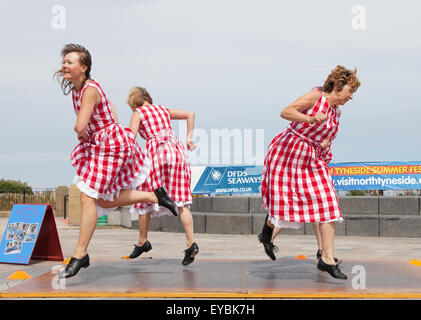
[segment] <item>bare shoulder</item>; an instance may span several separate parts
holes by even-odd
[[[132,116],[130,117],[134,118],[139,119],[141,115],[141,113],[139,109],[140,108],[135,108],[132,113]]]
[[[286,108],[292,108],[301,112],[305,111],[311,107],[316,104],[316,103],[320,97],[320,92],[316,90],[311,90],[301,96]]]
[[[304,101],[312,105],[316,103],[319,98],[320,98],[321,94],[319,91],[315,90],[312,90],[302,95],[299,99],[300,100]]]
[[[93,86],[89,86],[84,90],[82,99],[86,99],[86,98],[95,100],[95,102],[99,102],[100,100],[100,95],[97,88]]]

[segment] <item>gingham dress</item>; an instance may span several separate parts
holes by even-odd
[[[146,105],[135,109],[140,115],[139,135],[146,140],[146,154],[152,161],[152,169],[148,178],[143,185],[138,188],[143,190],[152,191],[156,188],[163,186],[167,189],[169,195],[176,203],[178,207],[189,206],[192,202],[191,187],[191,171],[187,156],[186,151],[183,145],[175,135],[170,124],[171,119],[169,109],[160,105]],[[172,213],[167,209],[151,203],[138,203],[131,207],[131,213],[136,214],[142,214],[151,213],[151,216],[172,215]]]
[[[327,115],[327,121],[321,124],[313,124],[298,122],[291,122],[287,128],[273,139],[269,146],[262,172],[263,176],[261,190],[263,207],[268,209],[269,219],[275,226],[286,228],[299,228],[303,223],[314,222],[330,222],[343,220],[338,203],[337,197],[328,168],[328,164],[332,158],[331,146],[332,140],[336,137],[338,130],[340,111],[338,107],[331,107],[318,89],[320,96],[315,105],[307,110],[306,114],[312,116],[318,112],[322,112]],[[330,142],[327,148],[322,150],[320,145],[326,138],[330,138]]]
[[[88,141],[79,143],[75,148],[71,154],[72,165],[76,170],[77,174],[73,181],[80,190],[87,195],[96,199],[101,198],[108,200],[112,200],[117,197],[121,189],[134,189],[145,181],[151,169],[151,161],[146,158],[137,142],[133,133],[130,129],[123,127],[114,121],[109,103],[102,89],[96,81],[91,80],[86,82],[82,89],[78,91],[73,90],[72,94],[75,113],[78,115],[81,105],[83,94],[87,87],[94,87],[99,93],[101,98],[101,102],[95,106],[86,130],[88,137]],[[98,206],[98,216],[109,212],[113,208],[106,210]]]

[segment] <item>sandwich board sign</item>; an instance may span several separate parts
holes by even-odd
[[[51,204],[14,204],[0,245],[0,263],[21,264],[29,264],[31,260],[40,260],[63,261],[63,256]]]

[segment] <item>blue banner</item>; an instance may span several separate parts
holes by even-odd
[[[259,188],[261,184],[261,180],[262,166],[212,166],[210,167],[206,167],[195,187],[192,193],[195,194],[245,194],[260,193]]]
[[[336,191],[365,190],[394,190],[417,189],[421,189],[421,161],[413,161],[409,162],[359,162],[337,163],[330,164],[329,168]]]
[[[363,190],[398,190],[421,189],[421,161],[413,161],[409,162],[359,162],[333,163],[329,164],[329,168],[332,178],[335,190],[340,191]],[[210,166],[205,168],[193,190],[193,194],[247,194],[260,193],[262,166]]]

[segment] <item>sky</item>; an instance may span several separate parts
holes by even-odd
[[[145,86],[156,103],[175,109],[191,110],[196,113],[197,150],[189,155],[194,165],[242,164],[235,156],[244,151],[244,144],[254,150],[257,164],[261,164],[270,141],[289,124],[279,116],[282,109],[315,86],[322,85],[330,71],[338,64],[357,71],[361,84],[352,101],[343,106],[338,136],[333,143],[334,162],[392,161],[421,161],[419,122],[421,118],[419,98],[421,62],[421,23],[419,16],[421,5],[418,1],[351,1],[305,0],[299,1],[259,0],[212,0],[34,1],[17,1],[1,0],[0,5],[0,104],[2,112],[0,119],[0,179],[20,180],[34,187],[54,187],[71,184],[75,172],[70,162],[70,153],[78,143],[73,129],[76,119],[70,95],[64,96],[52,74],[61,67],[60,49],[67,43],[83,44],[90,52],[93,60],[91,76],[100,83],[107,96],[116,107],[120,123],[128,127],[131,111],[125,102],[131,86]],[[220,160],[216,160],[212,132],[219,130],[240,133],[242,147],[232,142],[228,150],[229,156],[220,152]],[[174,130],[183,141],[185,122],[172,121]],[[246,130],[251,134],[252,139],[247,139]]]

